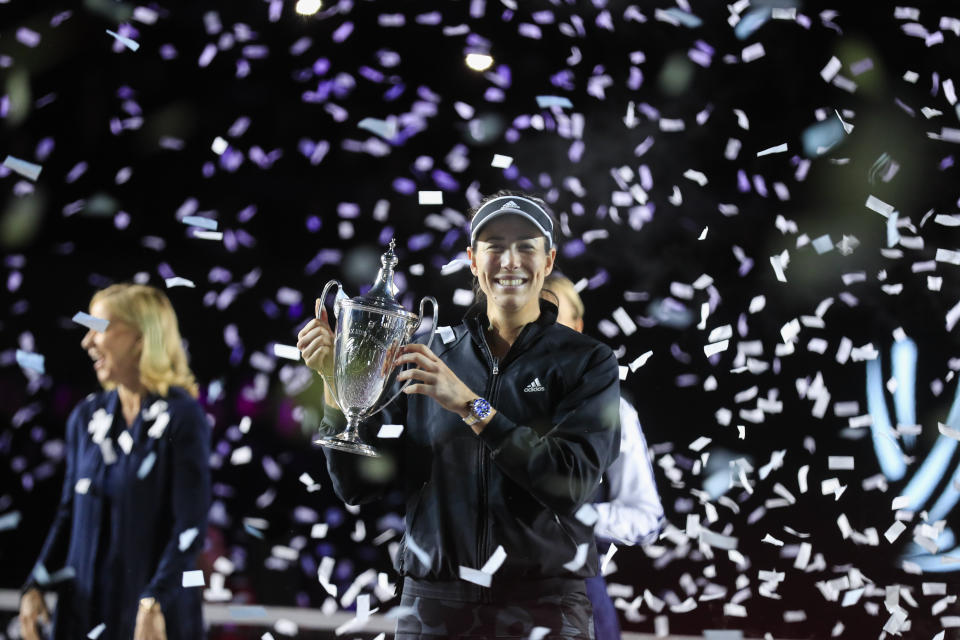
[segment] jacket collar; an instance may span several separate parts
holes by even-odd
[[[517,352],[525,348],[532,340],[546,329],[555,323],[558,315],[558,307],[547,299],[539,299],[540,313],[536,320],[524,326],[510,350],[510,357]],[[486,314],[484,302],[478,302],[471,306],[464,315],[464,323],[473,340],[479,345],[487,344],[484,333],[485,327],[489,326],[489,320]]]
[[[544,326],[548,326],[556,322],[558,315],[558,306],[548,300],[542,298],[539,300],[540,314],[536,320],[530,324],[534,324]],[[486,314],[485,307],[485,301],[473,303],[464,314],[463,319],[468,325],[472,324],[479,318],[481,322],[481,326],[486,326],[490,324]]]

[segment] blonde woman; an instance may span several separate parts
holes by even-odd
[[[183,349],[176,315],[164,292],[147,285],[117,284],[97,292],[90,301],[90,315],[109,321],[104,331],[89,330],[80,343],[90,357],[102,391],[90,395],[71,412],[66,429],[66,471],[61,499],[53,524],[21,598],[20,617],[22,636],[28,640],[38,638],[38,627],[51,621],[40,592],[55,589],[59,596],[53,622],[53,639],[83,638],[104,624],[98,639],[172,640],[204,637],[200,589],[183,588],[183,572],[193,570],[205,537],[210,488],[209,459],[209,428],[197,398],[197,386]]]

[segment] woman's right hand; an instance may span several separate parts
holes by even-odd
[[[19,615],[21,636],[26,640],[41,640],[38,632],[37,625],[38,621],[42,621],[47,625],[50,621],[50,616],[42,595],[39,590],[35,588],[30,588],[21,597]]]
[[[326,377],[333,376],[333,357],[334,335],[329,325],[326,308],[321,307],[321,302],[318,298],[316,302],[316,307],[319,312],[319,318],[316,317],[305,325],[298,334],[297,346],[307,366]]]

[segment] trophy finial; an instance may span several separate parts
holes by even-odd
[[[394,283],[394,269],[398,263],[398,259],[394,251],[396,244],[395,238],[390,241],[386,252],[381,255],[381,266],[371,290],[363,297],[367,303],[377,307],[395,310],[402,310],[403,308],[395,297],[397,289]]]
[[[394,251],[396,243],[394,237],[390,241],[387,251],[381,256],[381,261],[383,268],[391,271],[397,265],[398,261]]]

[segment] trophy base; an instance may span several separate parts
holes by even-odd
[[[350,438],[347,434],[342,433],[337,436],[325,436],[317,438],[313,442],[314,444],[344,452],[371,457],[380,457],[381,454],[373,447],[357,439]]]

